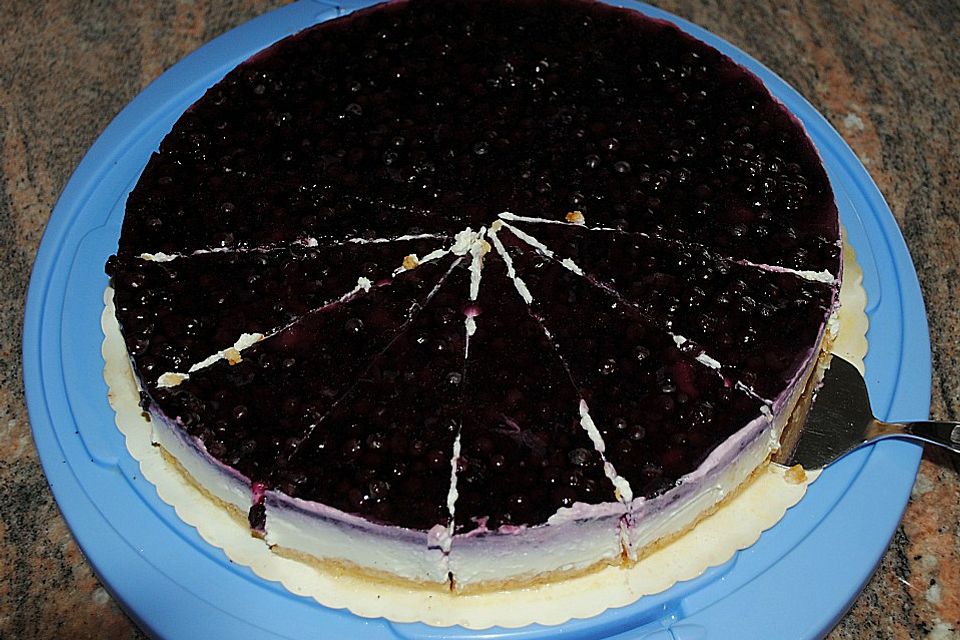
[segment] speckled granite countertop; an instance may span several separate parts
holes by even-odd
[[[281,3],[271,0],[193,1],[11,0],[0,3],[0,318],[0,622],[0,638],[133,638],[142,636],[97,581],[62,521],[37,459],[24,406],[20,354],[23,304],[32,262],[50,211],[68,178],[97,135],[129,100],[165,69],[209,39]],[[960,92],[960,5],[936,1],[812,1],[764,3],[675,0],[659,4],[737,44],[785,78],[831,121],[868,168],[896,216],[916,264],[927,305],[933,351],[933,417],[960,421]],[[928,449],[902,523],[873,580],[829,638],[960,638],[960,479],[957,461]]]

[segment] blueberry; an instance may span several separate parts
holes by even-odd
[[[571,464],[578,467],[586,467],[591,460],[591,452],[584,448],[578,448],[572,450],[568,453],[568,457]]]

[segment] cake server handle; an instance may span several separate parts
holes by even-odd
[[[920,441],[936,445],[948,449],[956,454],[960,454],[960,422],[934,421],[923,421],[896,423],[887,423],[874,419],[866,432],[869,441],[874,441],[894,437]]]

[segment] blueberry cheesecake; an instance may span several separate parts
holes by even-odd
[[[802,126],[748,71],[670,24],[589,0],[394,0],[302,31],[253,56],[226,75],[176,121],[129,195],[118,251],[107,263],[122,333],[155,442],[186,476],[280,554],[377,580],[462,592],[519,587],[637,561],[714,511],[768,461],[788,420],[802,418],[830,344],[842,269],[839,218],[826,173]]]

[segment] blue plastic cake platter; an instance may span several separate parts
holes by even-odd
[[[49,221],[34,267],[26,308],[23,349],[27,402],[37,449],[57,502],[78,543],[107,588],[147,633],[158,638],[254,638],[258,640],[330,637],[638,638],[669,640],[788,637],[803,639],[823,636],[851,605],[884,553],[907,503],[922,449],[903,442],[887,441],[853,454],[825,472],[799,504],[753,546],[696,579],[592,618],[560,625],[474,631],[360,618],[346,611],[326,608],[236,565],[180,519],[141,475],[114,423],[102,371],[100,316],[105,285],[104,263],[117,246],[126,197],[150,156],[181,113],[209,87],[245,58],[290,33],[372,3],[365,0],[332,3],[302,0],[249,22],[202,47],[166,72],[128,105],[96,141],[69,181]],[[876,412],[884,418],[923,419],[928,415],[930,391],[929,341],[923,302],[912,262],[890,211],[863,166],[829,123],[783,80],[738,49],[706,31],[659,10],[627,0],[618,3],[673,22],[755,72],[778,98],[802,120],[820,151],[837,196],[841,216],[864,271],[869,319],[868,383]]]

